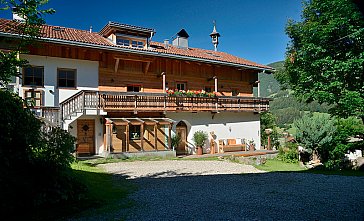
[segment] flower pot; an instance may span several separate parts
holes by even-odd
[[[203,148],[199,146],[197,148],[197,155],[203,155]]]

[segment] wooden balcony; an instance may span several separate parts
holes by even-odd
[[[175,97],[162,93],[152,93],[130,92],[102,92],[98,92],[99,108],[100,108],[107,112],[115,112],[113,111],[122,112],[201,112],[205,111],[210,112],[221,112],[225,111],[240,112],[261,112],[268,111],[270,99],[265,98],[220,96],[214,97]]]
[[[64,120],[71,119],[72,115],[77,115],[77,113],[81,113],[86,114],[88,110],[92,110],[108,112],[131,112],[135,113],[142,112],[221,112],[263,112],[269,110],[269,103],[270,99],[266,98],[242,97],[221,96],[213,97],[177,97],[169,96],[164,93],[121,92],[91,91],[81,91],[61,103],[59,108],[42,108],[42,116],[51,122],[57,124],[61,124]]]

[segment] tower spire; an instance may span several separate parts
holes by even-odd
[[[216,26],[216,22],[214,19],[213,23],[214,25],[212,33],[210,35],[211,39],[212,37],[212,42],[214,46],[214,50],[217,51],[217,47],[219,43],[219,39],[220,35],[218,31],[217,33]]]

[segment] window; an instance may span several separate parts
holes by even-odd
[[[139,140],[140,138],[140,134],[141,126],[139,125],[130,125],[129,128],[129,138],[132,140]]]
[[[41,91],[31,90],[26,90],[24,93],[24,97],[26,102],[28,106],[33,107],[41,107],[42,105],[42,93]]]
[[[213,92],[213,88],[210,86],[205,86],[205,89],[204,90],[209,93]]]
[[[139,41],[134,41],[133,39],[132,43],[132,47],[143,48],[144,48],[144,43]]]
[[[130,46],[136,48],[144,48],[144,42],[140,41],[139,41],[136,39],[128,39],[127,37],[123,37],[119,36],[121,37],[117,37],[116,42],[117,45],[120,45],[130,47]]]
[[[58,83],[58,87],[63,88],[76,88],[76,70],[72,69],[58,69],[58,80],[57,78]]]
[[[238,96],[239,94],[239,93],[238,89],[232,89],[232,96]]]
[[[127,87],[127,91],[130,92],[140,92],[141,90],[141,85],[128,85]]]
[[[113,134],[117,134],[117,128],[115,124],[112,124],[112,132]]]
[[[116,44],[119,45],[126,46],[130,46],[130,40],[122,38],[117,38],[116,40]]]
[[[44,67],[30,66],[31,67],[27,67],[23,68],[23,85],[32,86],[40,86],[40,87],[44,86],[44,81],[43,83],[44,75]]]
[[[186,88],[186,83],[183,83],[179,82],[181,83],[176,83],[176,86],[177,90],[186,90],[187,86]]]

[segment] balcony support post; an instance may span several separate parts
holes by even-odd
[[[166,76],[165,72],[163,72],[161,73],[162,77],[163,81],[162,79],[163,83],[163,93],[166,93]]]
[[[126,152],[129,152],[129,124],[130,123],[126,124],[126,148],[125,146]]]
[[[217,76],[215,76],[213,77],[214,81],[214,88],[215,86],[214,90],[216,94],[218,91],[218,80]],[[216,99],[215,108],[217,113],[218,109],[218,99]]]
[[[168,140],[168,149],[171,150],[171,136],[172,124],[169,124],[168,129],[169,129]]]
[[[154,127],[154,147],[156,151],[158,151],[157,144],[157,124],[155,124]]]
[[[135,101],[134,99],[134,114],[137,114],[137,100],[138,96],[136,94],[134,97]]]
[[[142,123],[140,129],[140,133],[141,147],[141,151],[145,152],[144,151],[144,123]]]

